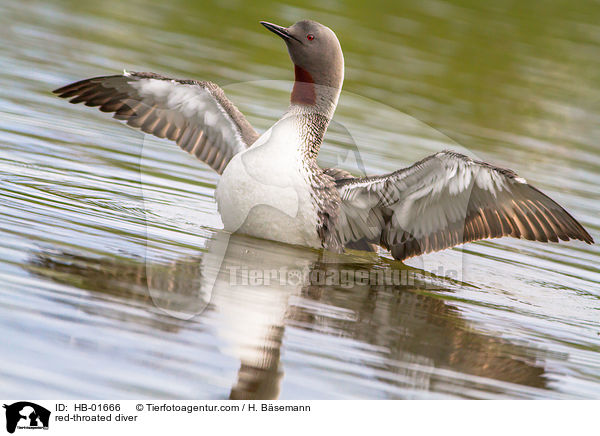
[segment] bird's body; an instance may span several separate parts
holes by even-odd
[[[322,242],[319,238],[316,225],[318,218],[317,205],[311,197],[312,187],[310,182],[311,170],[305,163],[301,152],[302,146],[301,127],[296,117],[288,116],[280,120],[268,130],[249,148],[233,157],[220,178],[215,194],[225,230],[238,232],[266,239],[272,239],[291,244],[304,245],[316,248],[322,247]]]
[[[221,175],[215,194],[221,216],[226,230],[287,243],[342,252],[345,248],[381,246],[399,260],[480,239],[510,236],[545,242],[574,239],[592,243],[592,238],[580,224],[558,204],[511,171],[473,160],[463,155],[447,151],[430,156],[411,166],[386,175],[357,178],[343,170],[319,168],[316,160],[326,130],[336,108],[344,77],[344,61],[339,41],[331,29],[306,19],[287,28],[263,22],[264,26],[284,39],[294,65],[295,79],[289,111],[261,136],[214,83],[172,79],[151,73],[127,73],[84,80],[55,90],[60,96],[114,113],[116,118],[147,133],[173,140],[182,148],[206,163]]]

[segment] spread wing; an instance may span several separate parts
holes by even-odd
[[[401,260],[476,240],[509,236],[543,242],[576,239],[592,244],[593,240],[588,233],[570,214],[554,201],[509,170],[495,167],[460,154],[444,151],[428,157],[412,166],[384,176],[360,178],[342,178],[335,181],[342,199],[341,209],[336,231],[344,245],[364,239],[389,249],[395,258]]]
[[[253,143],[259,136],[245,118],[225,95],[221,88],[210,82],[174,79],[151,73],[125,72],[121,75],[96,77],[77,82],[58,89],[53,92],[64,98],[71,98],[70,103],[83,103],[88,106],[98,106],[102,112],[114,112],[114,118],[125,121],[129,125],[156,136],[173,140],[183,149],[209,165],[220,174],[233,156]]]

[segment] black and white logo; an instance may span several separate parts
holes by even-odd
[[[43,407],[31,402],[21,401],[8,405],[4,405],[6,416],[6,430],[10,433],[14,433],[16,429],[48,429],[49,421],[51,412]]]

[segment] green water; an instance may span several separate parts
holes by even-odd
[[[394,170],[448,147],[512,169],[561,203],[600,241],[600,4],[591,2],[486,2],[466,1],[372,2],[304,1],[300,3],[157,1],[0,1],[0,293],[0,397],[11,398],[309,398],[600,398],[600,249],[580,243],[545,244],[509,239],[479,242],[397,264],[387,256],[331,255],[223,233],[213,194],[219,176],[168,142],[143,136],[94,109],[69,104],[49,91],[77,79],[129,70],[157,72],[181,78],[207,79],[218,83],[261,132],[286,109],[292,69],[282,43],[258,24],[259,19],[287,25],[304,18],[316,19],[336,31],[345,53],[346,77],[341,103],[321,154],[323,164],[338,164],[373,174]],[[249,270],[387,274],[403,279],[393,283],[292,281],[251,284],[243,280]]]

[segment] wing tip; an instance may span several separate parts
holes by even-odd
[[[71,83],[59,88],[53,90],[52,93],[57,95],[61,98],[69,98],[80,94],[87,90],[89,85],[93,79],[86,79]]]
[[[594,244],[594,240],[593,238],[588,231],[584,228],[582,224],[578,222],[574,217],[573,219],[577,226],[576,225],[577,231],[577,239],[585,242],[589,245],[590,245]]]
[[[130,77],[136,74],[135,72],[128,71],[124,69],[123,74],[103,76],[98,76],[80,80],[75,82],[70,83],[61,87],[55,89],[50,92],[57,95],[62,98],[68,98],[75,95],[83,92],[87,87],[89,85],[93,83],[102,83],[102,80],[107,79],[111,79],[119,77]]]
[[[589,245],[593,245],[595,242],[591,235],[586,231],[584,230],[585,232],[582,239],[578,239],[583,241]]]
[[[71,84],[66,85],[55,89],[51,91],[53,94],[57,94],[61,98],[63,93],[64,94],[68,92],[73,89],[73,85],[75,85],[75,83],[71,83]]]

